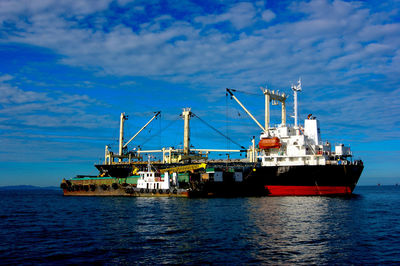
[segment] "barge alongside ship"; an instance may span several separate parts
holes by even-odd
[[[363,161],[354,159],[350,148],[340,144],[334,146],[321,140],[319,121],[310,114],[304,122],[304,127],[297,124],[297,94],[301,89],[300,80],[297,85],[292,86],[294,97],[294,126],[287,126],[286,121],[286,100],[288,95],[262,88],[265,98],[265,126],[261,125],[253,115],[248,111],[234,94],[235,90],[227,89],[227,94],[239,104],[261,129],[260,139],[257,146],[254,137],[249,149],[233,150],[201,149],[190,149],[190,136],[189,121],[194,115],[189,107],[184,109],[182,115],[184,122],[184,149],[165,148],[149,151],[137,149],[127,153],[127,146],[145,127],[161,113],[157,112],[128,142],[124,143],[124,129],[125,113],[121,114],[120,125],[119,152],[115,154],[106,146],[104,163],[95,165],[99,172],[99,176],[78,176],[61,182],[61,186],[65,196],[129,196],[218,197],[257,196],[292,196],[315,195],[347,195],[352,193],[363,170]],[[209,160],[208,154],[215,151],[220,152],[247,152],[246,158],[239,160]],[[276,105],[280,103],[282,108],[282,120],[280,126],[270,127],[270,102]],[[152,162],[143,160],[143,154],[159,153],[163,156],[161,160]]]

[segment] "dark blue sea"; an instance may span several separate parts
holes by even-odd
[[[196,199],[164,198],[75,197],[63,197],[61,190],[0,190],[0,263],[4,265],[15,264],[135,264],[228,264],[232,265],[251,264],[316,264],[321,265],[344,264],[400,264],[400,186],[358,187],[352,197],[299,197]]]

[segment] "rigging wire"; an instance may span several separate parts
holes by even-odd
[[[249,95],[259,96],[261,94],[257,93],[250,92],[234,89],[232,89],[230,90],[236,92]]]
[[[198,118],[199,120],[212,129],[228,140],[237,145],[243,149],[247,149],[246,148],[233,140],[229,137],[225,135],[220,131],[208,123],[192,112],[193,116]]]
[[[226,98],[225,96],[226,101],[226,105],[225,103],[226,109],[226,136],[229,136],[229,111],[228,107],[229,108],[228,104],[229,104],[228,98],[228,94],[226,91]],[[226,140],[226,146],[228,150],[229,148],[229,142],[230,141]]]
[[[159,136],[159,147],[162,147],[162,117],[160,112],[159,117],[159,133],[160,131]]]
[[[204,132],[201,127],[199,127],[197,122],[195,121],[193,121],[190,126],[190,136],[192,136],[193,136],[193,138],[191,137],[190,140],[190,148],[198,147],[201,146],[201,142],[199,142],[200,139],[202,135],[202,132]]]
[[[174,123],[179,120],[180,120],[180,117],[179,117],[176,119],[171,121],[168,125],[161,129],[159,131],[152,135],[147,138],[139,145],[137,146],[141,146],[141,147],[154,137],[156,135],[162,134],[160,133],[164,131],[168,128]]]

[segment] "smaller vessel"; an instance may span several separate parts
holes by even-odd
[[[65,196],[123,196],[146,197],[190,197],[190,190],[188,184],[183,179],[180,187],[179,174],[176,172],[171,173],[167,171],[160,172],[152,169],[149,156],[147,169],[143,171],[139,171],[137,175],[124,178],[107,177],[87,176],[78,176],[69,180],[63,179],[61,186]]]
[[[123,112],[120,117],[119,153],[115,153],[111,151],[108,145],[106,146],[104,163],[94,165],[100,171],[97,176],[78,175],[69,179],[63,179],[61,187],[65,196],[123,196],[146,197],[224,197],[251,196],[261,196],[266,195],[263,185],[251,175],[252,171],[257,164],[255,154],[255,142],[253,138],[252,145],[249,150],[199,149],[190,149],[190,136],[189,123],[190,117],[194,116],[190,108],[184,108],[182,114],[184,122],[184,142],[183,149],[165,148],[158,150],[142,150],[138,148],[128,151],[127,146],[148,124],[158,116],[160,112],[156,112],[154,116],[128,141],[124,143],[124,121],[128,118]],[[249,158],[228,160],[208,160],[209,151],[220,152],[236,152],[247,151]],[[159,153],[163,155],[157,160],[150,161],[151,153]],[[149,154],[148,161],[143,161],[143,154]]]
[[[125,188],[126,193],[132,196],[152,196],[150,197],[159,196],[168,196],[189,197],[189,189],[184,189],[179,187],[178,174],[175,172],[170,175],[168,171],[165,171],[163,174],[159,172],[152,170],[149,156],[147,171],[138,171],[140,177],[137,181],[136,187],[131,185]]]

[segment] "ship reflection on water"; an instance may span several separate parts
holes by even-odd
[[[115,199],[126,203],[133,210],[128,216],[121,214],[124,219],[118,219],[119,223],[110,226],[113,231],[123,231],[124,241],[118,241],[119,246],[134,252],[137,259],[145,264],[154,262],[179,264],[206,263],[258,263],[283,264],[287,263],[320,264],[328,264],[334,262],[353,262],[352,256],[355,240],[353,239],[356,221],[353,216],[357,211],[353,206],[358,196],[348,198],[338,197],[288,197],[266,198],[208,199],[140,199],[132,201]],[[124,262],[130,260],[124,255],[115,258],[114,262]],[[157,258],[153,257],[148,254],[157,254]]]
[[[336,261],[351,261],[351,250],[353,243],[352,239],[353,235],[353,211],[351,205],[349,205],[347,199],[352,200],[357,200],[357,195],[348,198],[320,197],[288,197],[276,198],[254,199],[253,207],[249,213],[249,220],[253,220],[255,227],[252,238],[248,239],[260,247],[255,254],[256,258],[261,261],[267,261],[271,263],[295,263],[318,264],[325,264]],[[262,203],[259,201],[266,201]]]
[[[400,245],[399,196],[397,186],[391,190],[376,186],[369,190],[361,188],[362,196],[342,197],[263,197],[241,198],[189,199],[184,198],[62,197],[58,191],[40,192],[1,192],[0,227],[1,248],[0,261],[4,264],[21,264],[28,262],[34,264],[81,264],[89,262],[93,264],[215,264],[231,265],[244,264],[365,264],[400,263],[397,249]]]

